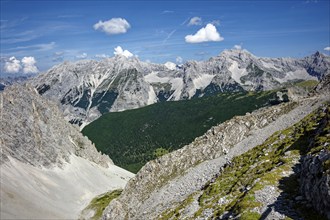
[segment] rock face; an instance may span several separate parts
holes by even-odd
[[[1,154],[2,158],[1,165],[8,160],[8,156],[25,163],[35,166],[49,168],[53,166],[59,166],[64,163],[69,161],[70,153],[81,157],[108,168],[108,164],[113,164],[111,160],[108,156],[100,154],[88,139],[80,134],[78,128],[70,125],[62,119],[62,114],[54,103],[48,101],[40,97],[37,91],[33,87],[17,86],[13,86],[1,93],[2,104],[1,115],[1,139],[3,146]]]
[[[330,151],[323,151],[318,154],[313,156],[314,155],[309,155],[304,158],[302,162],[302,169],[300,177],[300,192],[309,202],[316,210],[324,215],[329,219],[330,217],[330,168],[329,164],[330,158]]]
[[[126,182],[134,175],[114,165],[108,156],[100,154],[88,139],[79,132],[79,128],[75,127],[64,120],[62,114],[56,104],[42,98],[34,87],[30,86],[13,85],[6,87],[4,91],[0,93],[0,120],[1,168],[1,219],[69,219],[78,218],[79,214],[92,198],[107,191],[124,187]]]
[[[317,145],[323,145],[323,147],[327,147],[327,150],[322,150],[315,154],[310,154],[303,158],[301,163],[300,186],[300,192],[313,207],[321,213],[325,215],[330,219],[330,151],[329,144],[330,136],[329,132],[326,128],[330,128],[330,117],[328,113],[328,117],[322,121],[322,126],[319,132],[325,134],[326,141],[321,140],[322,144],[318,143],[311,143],[317,147],[321,147]]]
[[[330,73],[330,57],[319,53],[301,59],[281,58],[259,58],[245,50],[226,50],[219,55],[206,61],[190,61],[177,67],[173,63],[159,64],[144,63],[135,58],[128,58],[121,56],[117,56],[99,61],[79,61],[74,63],[66,62],[56,66],[31,81],[40,94],[54,101],[61,103],[61,108],[67,121],[77,124],[82,127],[109,111],[121,111],[140,107],[162,101],[189,99],[219,92],[247,90],[268,90],[281,87],[283,84],[292,82],[296,80],[319,80]]]
[[[318,107],[323,101],[329,98],[310,98],[305,100],[301,100],[298,104],[292,103],[281,104],[281,105],[259,110],[241,117],[236,117],[211,129],[204,135],[198,138],[192,143],[180,149],[148,163],[143,167],[133,179],[129,181],[121,196],[117,199],[112,201],[104,213],[103,219],[156,219],[166,210],[176,209],[175,205],[180,204],[189,196],[199,192],[207,183],[213,179],[226,164],[228,165],[233,157],[241,154],[264,142],[267,138],[275,132],[284,129],[298,122],[305,116]]]
[[[330,95],[330,74],[325,76],[324,76],[320,82],[315,89],[315,91],[319,93],[324,94]]]
[[[28,79],[32,77],[31,75],[24,75],[26,76],[10,77],[5,77],[1,76],[0,79],[0,92],[3,91],[6,86],[9,86],[15,83],[19,83],[19,84],[23,83],[28,80]]]

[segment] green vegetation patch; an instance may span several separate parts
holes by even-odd
[[[330,137],[329,132],[330,126],[329,105],[327,105],[327,110],[321,108],[306,117],[298,123],[287,129],[275,133],[262,144],[241,155],[234,158],[231,163],[225,166],[223,170],[213,182],[210,182],[199,192],[201,196],[198,199],[200,208],[191,219],[199,217],[203,214],[204,210],[213,210],[213,214],[212,219],[223,218],[223,214],[228,213],[241,219],[258,219],[262,216],[253,210],[261,208],[262,204],[256,200],[255,196],[257,191],[264,189],[267,186],[274,186],[283,192],[282,196],[288,201],[293,199],[299,195],[299,184],[298,180],[299,174],[295,173],[293,168],[299,159],[306,154],[316,154],[322,150],[330,151]],[[290,206],[289,201],[287,205],[304,219],[325,219],[311,208],[307,208],[302,204]],[[169,210],[165,212],[169,218],[174,216],[180,220],[180,212]],[[184,207],[191,203],[191,197],[189,197],[178,206],[181,211]],[[322,165],[328,169],[330,163],[326,162]],[[293,204],[298,203],[293,200]]]
[[[121,194],[122,190],[113,190],[115,191],[108,192],[104,194],[100,195],[93,199],[87,207],[82,211],[81,218],[84,219],[97,220],[101,219],[102,214],[104,210],[109,204],[112,200],[116,198]]]
[[[305,80],[307,81],[302,81],[295,83],[296,86],[304,88],[308,90],[310,90],[316,87],[316,86],[319,82],[315,80]]]
[[[211,127],[230,119],[237,115],[242,115],[269,104],[269,100],[274,99],[276,92],[272,91],[260,92],[221,93],[221,94],[188,100],[172,102],[161,102],[156,104],[133,110],[129,110],[122,112],[112,112],[104,115],[84,128],[82,133],[95,143],[97,149],[111,157],[115,164],[135,173],[147,162],[158,157],[159,153],[157,149],[162,148],[166,152],[170,152],[190,143],[197,137],[202,135]]]

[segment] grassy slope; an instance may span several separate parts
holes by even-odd
[[[307,154],[316,154],[322,150],[330,150],[330,146],[325,144],[329,139],[330,122],[329,117],[330,106],[328,104],[328,108],[326,112],[320,109],[307,116],[301,121],[288,129],[275,133],[262,144],[241,155],[234,158],[231,165],[225,167],[221,174],[211,183],[207,184],[201,191],[191,195],[184,201],[178,204],[176,208],[165,211],[160,219],[180,219],[181,213],[185,213],[185,208],[194,201],[196,195],[199,205],[199,209],[192,219],[196,218],[201,215],[207,210],[212,210],[213,218],[218,218],[228,211],[235,216],[239,216],[239,219],[258,219],[262,216],[253,210],[259,208],[263,205],[255,200],[255,192],[262,189],[266,186],[276,186],[283,191],[277,201],[279,203],[283,203],[287,210],[291,210],[304,219],[325,219],[325,217],[319,215],[313,210],[294,200],[295,197],[299,195],[299,184],[298,179],[300,174],[295,172],[289,176],[282,175],[293,170],[294,163]],[[295,218],[289,215],[288,219]],[[225,201],[219,205],[220,200]]]
[[[103,211],[109,204],[112,200],[116,198],[121,194],[122,190],[113,190],[115,191],[108,192],[98,196],[93,199],[90,203],[82,212],[81,219],[83,219],[87,218],[91,220],[97,220],[101,219]]]
[[[250,112],[266,104],[268,100],[274,97],[274,92],[262,92],[258,93],[246,93],[222,94],[190,100],[173,102],[163,102],[138,109],[121,112],[109,113],[104,115],[84,128],[82,132],[94,142],[98,150],[110,156],[116,164],[132,172],[136,172],[148,161],[155,158],[160,148],[170,151],[175,150],[191,142],[197,137],[203,134],[211,127],[231,118],[236,115],[243,115],[247,112]]]

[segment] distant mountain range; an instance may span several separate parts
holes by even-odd
[[[28,79],[32,77],[32,75],[26,75],[22,76],[6,77],[0,77],[0,91],[5,90],[3,89],[7,86],[9,86],[16,83],[23,83],[28,80]]]
[[[300,80],[319,80],[330,72],[330,57],[318,52],[302,59],[284,58],[260,58],[245,50],[225,50],[221,54],[206,61],[189,61],[181,66],[170,62],[163,64],[156,64],[144,62],[135,57],[129,58],[122,56],[117,56],[100,61],[88,60],[83,60],[75,62],[65,62],[55,66],[45,73],[38,76],[30,81],[37,89],[40,94],[50,99],[61,103],[61,107],[66,119],[72,123],[77,124],[82,128],[105,113],[137,108],[163,101],[181,100],[194,98],[221,92],[273,90],[286,84]]]

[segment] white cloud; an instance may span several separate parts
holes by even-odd
[[[81,54],[76,56],[76,58],[80,59],[84,59],[87,58],[87,53],[83,53]]]
[[[114,55],[120,55],[124,56],[128,58],[133,56],[133,54],[127,50],[123,50],[120,46],[116,46],[118,47],[114,48]]]
[[[22,67],[21,68],[20,60],[16,59],[13,55],[13,57],[10,57],[8,61],[5,62],[4,68],[5,72],[10,73],[18,73]]]
[[[49,42],[51,43],[41,44],[37,44],[26,46],[19,46],[14,48],[8,49],[11,50],[18,50],[33,49],[39,51],[46,51],[54,49],[54,48],[56,45],[56,43],[54,42]]]
[[[306,0],[304,3],[306,4],[313,3],[318,3],[318,0]]]
[[[174,11],[168,10],[164,10],[164,12],[163,10],[161,14],[165,14],[174,13]]]
[[[23,59],[21,61],[23,65],[23,73],[27,74],[28,73],[36,73],[38,72],[38,68],[36,66],[36,61],[34,57],[23,57]]]
[[[191,18],[188,24],[188,26],[197,25],[202,25],[202,21],[201,17],[195,17]]]
[[[183,58],[179,56],[177,57],[176,58],[176,63],[178,64],[182,64],[183,60]]]
[[[97,54],[96,53],[95,58],[105,58],[110,57],[108,55],[104,54]]]
[[[63,57],[64,53],[63,51],[56,51],[58,52],[54,52],[53,55],[52,61],[55,62],[62,62],[64,59],[64,55]]]
[[[65,53],[61,51],[57,51],[59,52],[55,52],[54,55],[57,56],[61,56]]]
[[[329,51],[330,51],[330,45],[329,47],[325,47],[324,50]]]
[[[172,36],[177,30],[175,29],[166,35],[168,36],[164,39],[163,43],[166,43],[168,39],[169,40]]]
[[[241,50],[242,48],[242,46],[240,45],[234,45],[234,47],[233,48],[237,50]]]
[[[185,37],[185,41],[188,43],[198,43],[212,41],[220,41],[224,40],[224,38],[220,36],[220,35],[217,31],[216,27],[212,24],[208,23],[205,27],[198,30],[196,34],[192,35],[188,35]]]
[[[10,73],[17,73],[21,71],[21,69],[23,69],[23,73],[27,74],[28,73],[36,73],[39,71],[37,67],[36,66],[36,61],[34,57],[23,57],[23,59],[21,61],[13,56],[14,57],[10,57],[5,63],[4,68],[5,72]]]
[[[93,26],[95,30],[100,30],[108,34],[108,35],[121,34],[126,33],[129,28],[131,27],[129,23],[125,19],[121,18],[113,18],[107,21],[100,21]]]

